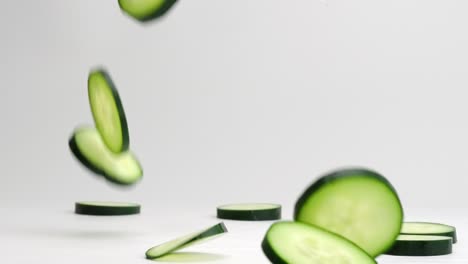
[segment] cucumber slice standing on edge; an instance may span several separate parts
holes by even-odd
[[[226,227],[223,222],[217,224],[208,228],[185,236],[180,237],[159,245],[153,247],[147,250],[145,254],[147,259],[154,259],[158,258],[175,251],[186,247],[218,236],[227,232],[228,232]]]
[[[325,175],[309,187],[300,197],[295,205],[294,218],[297,221],[317,226],[345,237],[366,251],[370,256],[375,257],[387,251],[393,244],[400,232],[403,218],[403,210],[398,195],[390,183],[382,176],[375,172],[361,168],[337,170]]]
[[[444,236],[452,237],[453,243],[457,243],[457,238],[456,231],[455,227],[443,224],[438,223],[424,222],[404,222],[401,229],[400,233],[410,235],[421,235]]]
[[[274,223],[268,230],[262,242],[262,249],[264,253],[271,262],[275,264],[299,264],[322,263],[343,263],[374,264],[378,263],[363,250],[348,240],[338,235],[314,226],[297,222],[284,221]]]
[[[94,215],[110,216],[113,215],[123,215],[140,214],[140,205],[135,203],[108,202],[86,201],[81,202],[75,202],[75,214]]]
[[[443,236],[416,235],[415,235],[400,235],[397,239],[395,243],[390,250],[384,253],[388,255],[409,256],[429,256],[446,255],[452,253],[452,246],[453,242],[451,237]]]
[[[110,151],[104,143],[99,133],[96,129],[88,127],[79,127],[74,132],[69,141],[69,146],[71,151],[74,155],[85,167],[98,174],[103,176],[111,182],[122,185],[130,185],[142,179],[143,171],[141,166],[134,154],[128,151],[117,154]]]
[[[258,203],[244,203],[240,204],[234,204],[224,205],[217,207],[217,217],[222,219],[241,220],[251,221],[272,220],[277,220],[281,218],[281,205],[276,204]]]
[[[129,133],[125,114],[119,94],[109,74],[103,69],[97,69],[92,71],[91,71],[88,77],[88,96],[92,114],[98,131],[101,135],[106,146],[114,153],[119,153],[128,150],[129,146]]]
[[[122,11],[137,20],[143,22],[149,21],[155,19],[164,15],[172,6],[177,0],[118,0],[119,5]]]

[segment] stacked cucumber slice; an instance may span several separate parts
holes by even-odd
[[[69,140],[69,148],[76,158],[83,165],[94,173],[102,176],[110,182],[121,185],[131,185],[140,180],[143,174],[142,168],[134,153],[129,150],[129,133],[125,114],[119,94],[109,74],[104,69],[98,69],[90,72],[88,79],[88,96],[92,114],[95,122],[96,128],[88,126],[80,126],[75,129]]]
[[[401,229],[400,234],[392,248],[385,253],[391,255],[414,256],[429,256],[446,255],[452,253],[452,244],[457,242],[456,227],[438,223],[424,222],[404,222]]]

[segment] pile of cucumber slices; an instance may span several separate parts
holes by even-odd
[[[295,204],[294,221],[280,221],[271,225],[263,239],[262,246],[263,252],[272,263],[364,263],[377,263],[375,258],[382,254],[406,256],[430,256],[451,254],[452,250],[452,243],[456,243],[456,231],[454,227],[441,224],[425,222],[403,222],[403,208],[396,191],[387,179],[376,172],[363,168],[352,168],[333,171],[321,177],[304,191]]]
[[[268,229],[260,245],[266,257],[273,263],[281,264],[334,263],[350,263],[365,264],[377,263],[376,258],[383,254],[405,256],[427,256],[446,255],[452,253],[452,244],[457,242],[456,228],[446,224],[427,222],[404,222],[403,206],[395,189],[387,179],[377,172],[366,168],[342,168],[325,174],[306,188],[296,201],[292,220],[282,220],[282,208],[280,204],[272,203],[245,203],[220,205],[216,208],[217,218],[226,220],[249,221],[274,221]],[[129,186],[139,182],[143,175],[143,169],[136,156],[131,150],[128,125],[120,95],[109,74],[103,67],[89,71],[88,79],[88,99],[95,125],[82,125],[75,128],[69,140],[69,147],[74,156],[84,167],[113,184]],[[177,250],[218,237],[228,232],[224,222],[219,222],[214,225],[151,247],[144,253],[147,259],[158,260]],[[121,10],[132,18],[142,22],[151,21],[164,15],[174,4],[177,0],[117,0]],[[89,201],[75,202],[75,214],[110,216],[140,214],[140,204],[133,203]]]

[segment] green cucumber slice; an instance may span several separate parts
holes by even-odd
[[[69,141],[69,146],[71,151],[74,155],[85,167],[98,174],[103,176],[109,181],[117,184],[126,185],[134,184],[142,178],[143,172],[140,164],[133,153],[128,151],[117,154],[110,151],[105,145],[99,133],[96,129],[88,127],[79,127],[74,132]]]
[[[392,245],[400,232],[403,218],[403,210],[396,191],[386,179],[378,173],[361,168],[337,170],[323,176],[304,191],[296,203],[294,214],[294,220],[314,225],[338,234],[352,241],[373,257],[387,251]]]
[[[155,246],[151,248],[146,251],[146,258],[151,259],[155,259],[163,256],[167,254],[186,247],[193,244],[202,242],[208,239],[214,238],[227,232],[228,232],[226,227],[222,221],[220,223],[200,231],[187,235],[177,238],[159,245]]]
[[[260,203],[243,203],[239,204],[231,204],[219,206],[217,208],[217,217],[222,219],[241,220],[253,221],[270,220],[276,220],[281,218],[281,205],[276,204]]]
[[[109,74],[103,69],[97,69],[92,71],[91,71],[88,77],[88,97],[93,117],[97,128],[102,137],[105,144],[112,152],[119,153],[128,150],[129,146],[129,133],[125,114],[119,94]]]
[[[395,243],[390,250],[385,253],[389,255],[408,256],[429,256],[446,255],[452,253],[452,246],[453,242],[451,237],[443,236],[417,235],[399,235]]]
[[[101,215],[105,216],[118,215],[123,215],[140,214],[140,205],[135,203],[110,202],[88,201],[84,201],[80,202],[75,202],[75,214],[94,215]]]
[[[371,264],[377,263],[371,256],[350,241],[338,235],[314,226],[292,221],[275,222],[268,230],[262,242],[262,249],[267,258],[274,264],[299,264],[322,263],[348,263]]]
[[[144,22],[152,20],[162,16],[169,10],[176,1],[177,0],[119,0],[118,2],[120,7],[123,12],[134,18],[139,21]]]
[[[444,236],[452,237],[453,243],[457,242],[456,228],[452,226],[447,225],[438,223],[424,222],[404,222],[401,229],[400,233],[410,235],[423,235]]]

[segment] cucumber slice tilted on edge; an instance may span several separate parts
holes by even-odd
[[[90,72],[88,79],[88,96],[92,114],[97,128],[102,137],[105,144],[112,152],[117,153],[125,151],[129,148],[129,135],[126,117],[119,94],[109,74],[104,69],[98,69]]]
[[[416,235],[415,235],[400,235],[391,249],[384,254],[390,255],[407,256],[429,256],[446,255],[452,253],[452,246],[453,242],[451,237],[443,236]]]
[[[410,235],[421,235],[444,236],[452,237],[453,243],[457,242],[456,228],[452,226],[447,225],[438,223],[424,222],[404,222],[401,229],[400,233]]]
[[[130,16],[139,21],[144,22],[152,20],[162,16],[169,10],[176,1],[177,0],[119,0],[118,2],[121,10]]]
[[[398,196],[394,188],[384,177],[377,173],[363,168],[337,170],[325,175],[310,186],[299,198],[295,206],[294,217],[296,221],[314,225],[338,234],[350,240],[366,251],[370,256],[375,257],[385,252],[392,246],[400,231],[403,218],[403,210]]]
[[[108,181],[122,185],[128,185],[133,184],[141,179],[143,174],[143,171],[141,166],[134,154],[128,151],[117,154],[110,151],[104,143],[99,133],[96,129],[88,127],[79,127],[74,132],[69,141],[69,146],[71,151],[78,160],[87,168],[96,173],[105,177]]]
[[[203,230],[187,235],[177,238],[159,245],[155,246],[151,248],[146,251],[146,258],[151,259],[156,259],[170,253],[175,251],[197,243],[203,242],[209,239],[211,239],[228,232],[226,227],[222,221],[220,223]]]
[[[110,202],[86,201],[81,202],[75,202],[75,214],[93,215],[112,216],[120,215],[124,215],[139,214],[140,212],[140,205],[135,203]]]
[[[377,263],[375,260],[359,247],[348,240],[338,235],[314,226],[298,222],[286,221],[281,221],[273,224],[268,230],[262,242],[262,248],[264,253],[271,262],[275,264],[298,264],[321,263],[348,263],[371,264]]]
[[[260,203],[243,203],[239,204],[231,204],[219,206],[217,208],[217,217],[222,219],[241,220],[251,221],[272,220],[277,220],[281,218],[281,205],[276,204]]]

